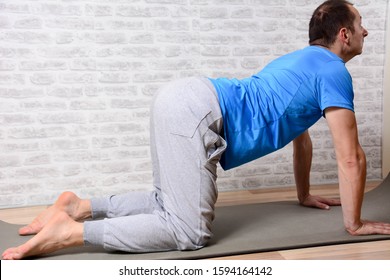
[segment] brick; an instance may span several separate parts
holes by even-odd
[[[91,146],[90,145],[89,141],[85,139],[62,139],[56,140],[58,139],[51,139],[53,140],[46,141],[42,141],[41,144],[41,149],[46,150],[58,151],[59,150],[80,150],[87,149]]]
[[[74,110],[82,110],[80,111],[89,110],[102,110],[106,109],[107,105],[104,101],[94,100],[82,100],[84,101],[78,100],[80,101],[72,101],[69,106],[69,109]]]
[[[121,140],[115,137],[94,137],[92,140],[92,147],[97,148],[107,148],[118,147]]]
[[[58,86],[54,86],[49,89],[48,88],[47,95],[49,96],[67,99],[77,98],[83,96],[83,88],[81,87],[74,87]]]
[[[34,73],[30,76],[30,80],[33,84],[40,85],[50,85],[55,83],[56,81],[56,77],[54,73],[52,73],[46,72],[48,73]]]
[[[59,177],[61,173],[60,172],[58,168],[54,167],[24,167],[15,171],[11,176],[15,178],[22,179],[35,179]]]
[[[0,61],[0,71],[11,71],[16,69],[16,63],[12,61],[7,60],[4,60]]]
[[[218,9],[214,7],[205,7],[200,9],[200,17],[203,18],[209,18],[213,19],[226,18],[228,17],[228,9],[226,8],[218,8]]]
[[[173,80],[174,76],[172,73],[162,72],[155,73],[157,72],[153,73],[148,73],[134,74],[133,81],[136,82],[144,83],[153,82],[167,82]]]
[[[293,186],[295,183],[294,175],[292,174],[288,175],[284,174],[285,175],[278,176],[266,177],[264,181],[264,184],[267,186],[279,187],[282,186]]]
[[[9,155],[11,156],[0,156],[0,168],[6,168],[13,167],[17,167],[21,165],[21,160],[19,156],[13,156]]]
[[[73,46],[65,47],[57,46],[55,47],[49,47],[41,48],[37,49],[37,53],[41,56],[47,58],[73,58],[84,57],[88,57],[91,50],[85,47],[77,47]],[[61,33],[64,34],[68,34],[66,33]]]
[[[101,161],[109,159],[109,155],[97,150],[93,151],[83,150],[78,151],[72,150],[70,150],[65,153],[57,153],[53,155],[53,161],[56,162],[67,163],[71,162],[73,163],[88,162],[92,162]]]
[[[48,28],[56,29],[73,30],[93,30],[95,27],[95,21],[91,19],[84,18],[64,17],[56,17],[54,18],[46,19],[44,25]]]
[[[19,65],[19,69],[23,70],[34,71],[51,71],[64,70],[68,68],[67,63],[64,61],[21,61]]]
[[[247,177],[256,175],[260,175],[271,174],[272,172],[271,167],[267,166],[253,166],[251,167],[243,168],[243,167],[235,169],[233,172],[235,177]]]
[[[145,23],[141,20],[111,20],[106,23],[107,28],[108,27],[114,30],[144,30],[145,28]]]
[[[93,164],[90,168],[96,172],[97,172],[105,174],[117,173],[130,172],[132,168],[129,162],[117,162],[115,163],[111,163]]]
[[[36,139],[45,138],[58,137],[62,137],[66,136],[67,130],[63,127],[34,127],[30,126],[28,127],[15,127],[8,130],[8,137],[11,139]]]
[[[183,5],[187,4],[187,0],[145,0],[145,3],[152,4],[168,4]]]
[[[122,138],[121,143],[122,146],[148,146],[150,141],[149,140],[149,136],[147,135],[142,134],[138,134],[136,135],[126,136]]]
[[[183,44],[195,44],[199,43],[199,35],[195,33],[195,34],[188,32],[175,32],[169,33],[171,32],[167,33],[161,33],[157,35],[156,36],[156,41],[162,43]]]
[[[9,208],[10,205],[17,206],[28,205],[32,205],[30,204],[26,204],[28,203],[25,198],[25,195],[18,195],[13,194],[11,195],[0,195],[0,208]]]
[[[43,25],[43,21],[41,18],[35,17],[28,17],[30,18],[25,18],[18,20],[14,21],[13,27],[17,29],[41,29]]]
[[[248,7],[241,7],[243,8],[238,8],[234,9],[231,13],[231,18],[245,18],[243,19],[253,18],[254,16],[254,10]]]
[[[138,123],[128,123],[126,124],[118,124],[102,125],[100,129],[100,133],[104,135],[107,134],[120,134],[133,133],[137,133],[145,131],[144,127]]]
[[[240,56],[238,57],[245,56],[254,56],[259,59],[259,57],[269,55],[273,52],[272,51],[271,47],[267,46],[251,47],[245,46],[241,46],[239,47],[235,47],[233,53],[234,56]]]
[[[0,4],[0,11],[7,13],[26,14],[30,13],[30,7],[28,4],[24,3],[16,3],[4,2]]]
[[[128,46],[130,47],[125,47],[121,48],[120,53],[121,56],[128,57],[144,58],[153,57],[161,57],[162,53],[161,47],[155,46]]]
[[[0,57],[5,58],[12,58],[16,57],[16,50],[14,48],[4,47],[0,47]]]
[[[248,189],[257,189],[263,186],[264,186],[264,180],[262,178],[258,177],[256,179],[256,177],[254,178],[246,178],[243,180],[241,188]]]
[[[9,142],[2,141],[0,144],[0,147],[2,151],[6,154],[11,152],[11,153],[15,152],[19,152],[23,153],[32,151],[36,151],[39,150],[39,142],[34,141],[26,142],[27,141],[20,142],[16,142],[15,144],[15,141]]]
[[[24,159],[23,164],[28,166],[29,165],[39,165],[50,164],[51,162],[51,156],[48,154],[35,154],[33,155],[29,155]]]
[[[136,17],[134,18],[140,17],[144,18],[155,17],[165,17],[169,15],[169,11],[167,7],[144,7],[132,5],[128,5],[130,6],[118,6],[116,10],[116,15],[128,17]]]
[[[68,44],[72,43],[75,39],[75,35],[70,32],[62,31],[58,31],[55,36],[55,40],[57,44]]]
[[[145,107],[149,108],[151,103],[149,100],[139,99],[130,99],[132,100],[124,99],[116,99],[111,101],[111,108],[118,109],[125,109],[140,108]]]
[[[31,11],[35,14],[46,16],[46,15],[67,16],[74,16],[72,17],[81,16],[83,13],[83,9],[81,5],[66,4],[58,3],[46,3],[42,1],[40,1],[44,3],[36,3],[30,6],[31,7]]]
[[[70,67],[71,70],[77,70],[81,71],[96,70],[96,60],[92,59],[74,59],[71,64]]]
[[[173,6],[170,10],[170,15],[175,18],[177,17],[190,18],[199,17],[199,11],[198,7],[190,6]]]
[[[261,64],[261,62],[257,59],[247,58],[245,58],[241,60],[241,67],[245,69],[251,69],[255,70],[260,68]]]
[[[64,73],[62,74],[58,74],[59,78],[58,78],[60,83],[69,84],[84,84],[95,83],[97,80],[97,75],[94,73]]]
[[[4,103],[0,103],[0,112],[3,113],[12,113],[16,112],[21,109],[20,108],[19,104],[15,101],[11,101],[11,102]]]
[[[85,14],[88,16],[94,16],[98,17],[105,16],[112,16],[114,12],[114,8],[112,6],[108,5],[96,5],[86,4],[85,7]]]
[[[127,72],[105,72],[99,74],[98,81],[101,83],[111,83],[115,84],[120,83],[128,83],[130,80],[130,74]]]
[[[236,68],[238,63],[236,59],[224,60],[226,59],[209,59],[202,61],[202,65],[210,68],[217,69],[223,69],[232,68]]]
[[[128,122],[132,120],[133,118],[131,114],[129,112],[125,111],[114,111],[112,112],[107,111],[103,112],[95,112],[97,113],[91,112],[89,115],[89,122],[92,123],[117,123]]]
[[[93,86],[89,87],[85,87],[85,95],[90,96],[108,96],[112,97],[129,96],[133,96],[137,95],[137,87],[133,85],[113,85],[111,86],[98,86],[100,87]]]
[[[28,88],[20,87],[18,88],[0,88],[0,97],[3,98],[21,99],[32,98],[40,98],[44,96],[46,92],[42,89],[38,88]]]
[[[109,60],[111,61],[99,62],[97,64],[97,70],[108,71],[138,71],[145,70],[147,69],[146,64],[140,61],[129,61]]]
[[[11,43],[30,44],[50,44],[54,42],[54,36],[50,34],[43,32],[33,31],[35,32],[29,31],[20,31],[16,32],[9,32],[4,33],[3,41]]]
[[[39,184],[33,183],[1,183],[0,186],[0,197],[7,196],[11,197],[11,195],[20,194],[22,194],[28,192],[36,192],[40,190]]]
[[[134,147],[130,150],[124,150],[114,151],[112,155],[112,158],[115,159],[132,161],[139,158],[143,159],[146,157],[150,158],[149,157],[149,147],[147,146],[143,147]]]
[[[134,167],[134,171],[138,172],[151,171],[152,169],[152,162],[149,160],[145,160],[147,161],[140,162],[135,164]]]
[[[128,41],[126,34],[122,33],[114,32],[100,32],[90,37],[94,38],[95,42],[99,44],[123,44],[127,43],[127,39]]]
[[[128,42],[131,44],[153,44],[155,40],[154,38],[155,36],[151,33],[141,32],[143,33],[137,33],[135,34],[133,33],[128,36]]]
[[[35,121],[34,117],[30,115],[24,114],[19,114],[16,113],[12,114],[0,114],[0,125],[8,126],[23,125],[29,125],[34,123]]]
[[[257,32],[261,29],[257,21],[253,21],[235,20],[233,21],[226,21],[218,28],[226,31],[239,32]]]
[[[231,52],[229,47],[223,46],[204,46],[203,48],[202,46],[201,55],[204,56],[208,56],[212,57],[219,56],[225,57],[229,55],[230,53]]]
[[[65,112],[61,113],[44,113],[40,114],[38,118],[39,120],[42,124],[59,124],[76,123],[76,124],[80,123],[84,123],[86,122],[86,118],[84,114],[82,113],[68,112]]]
[[[190,24],[188,20],[176,20],[168,19],[166,20],[153,20],[150,25],[149,24],[151,30],[174,31],[186,31],[190,30]]]
[[[53,102],[48,101],[48,102],[29,101],[25,102],[23,102],[25,101],[21,102],[20,106],[23,111],[30,111],[28,112],[37,111],[62,111],[67,109],[67,107],[66,103],[53,101]]]
[[[74,176],[76,176],[82,173],[83,171],[83,169],[81,165],[77,164],[68,164],[63,167],[63,169],[62,174],[67,177]]]
[[[197,64],[191,59],[178,59],[174,60],[168,59],[162,59],[158,60],[154,60],[153,62],[150,62],[150,68],[153,70],[184,70],[193,69],[197,67]]]
[[[0,71],[0,85],[8,85],[12,84],[25,85],[26,83],[27,78],[26,77],[24,74],[8,74],[10,73],[2,74]]]

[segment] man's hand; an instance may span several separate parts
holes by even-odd
[[[355,229],[347,229],[347,230],[350,234],[355,236],[362,235],[386,234],[390,234],[390,224],[388,223],[377,222],[367,221],[362,221],[360,226]]]
[[[330,208],[330,206],[339,206],[342,204],[341,203],[340,199],[334,199],[326,198],[318,196],[308,195],[304,200],[300,201],[301,206],[317,208],[325,210],[329,210]]]
[[[312,144],[310,136],[307,130],[293,141],[294,153],[294,172],[296,184],[297,192],[298,199],[301,205],[307,207],[311,207],[328,210],[332,206],[337,206],[341,205],[340,199],[331,199],[325,198],[318,196],[314,196],[310,194],[310,173],[312,158]]]

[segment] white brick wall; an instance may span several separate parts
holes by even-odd
[[[151,171],[148,128],[150,102],[156,90],[160,85],[173,79],[194,75],[244,77],[256,72],[268,62],[276,57],[307,45],[307,25],[312,12],[322,1],[296,0],[61,0],[0,0],[0,208],[50,203],[64,190],[72,190],[84,197],[151,188]],[[382,106],[385,22],[387,0],[357,0],[356,4],[370,33],[366,43],[364,55],[347,64],[354,78],[356,93],[356,109],[360,130],[360,139],[367,154],[369,179],[380,179],[381,162]],[[220,171],[219,187],[221,191],[237,189],[293,185],[292,150],[290,145],[281,151],[229,172]],[[312,179],[313,183],[333,183],[338,179],[331,139],[325,122],[321,121],[311,129],[315,147]]]

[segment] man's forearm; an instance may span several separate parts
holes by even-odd
[[[361,209],[363,200],[366,177],[366,159],[363,150],[359,147],[357,154],[355,158],[339,160],[339,176],[340,194],[343,212],[344,224],[348,231],[356,231],[361,225]]]
[[[295,139],[293,143],[294,145],[294,153],[293,157],[294,165],[294,173],[297,191],[297,195],[300,202],[303,202],[309,194],[310,186],[310,174],[312,159],[312,144],[310,136],[307,131]]]

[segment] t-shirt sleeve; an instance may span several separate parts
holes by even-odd
[[[352,78],[350,74],[343,63],[338,61],[333,61],[324,66],[317,74],[317,96],[320,107],[324,114],[325,109],[331,107],[336,107],[345,108],[354,111],[354,102],[353,104],[354,94],[352,82]]]

